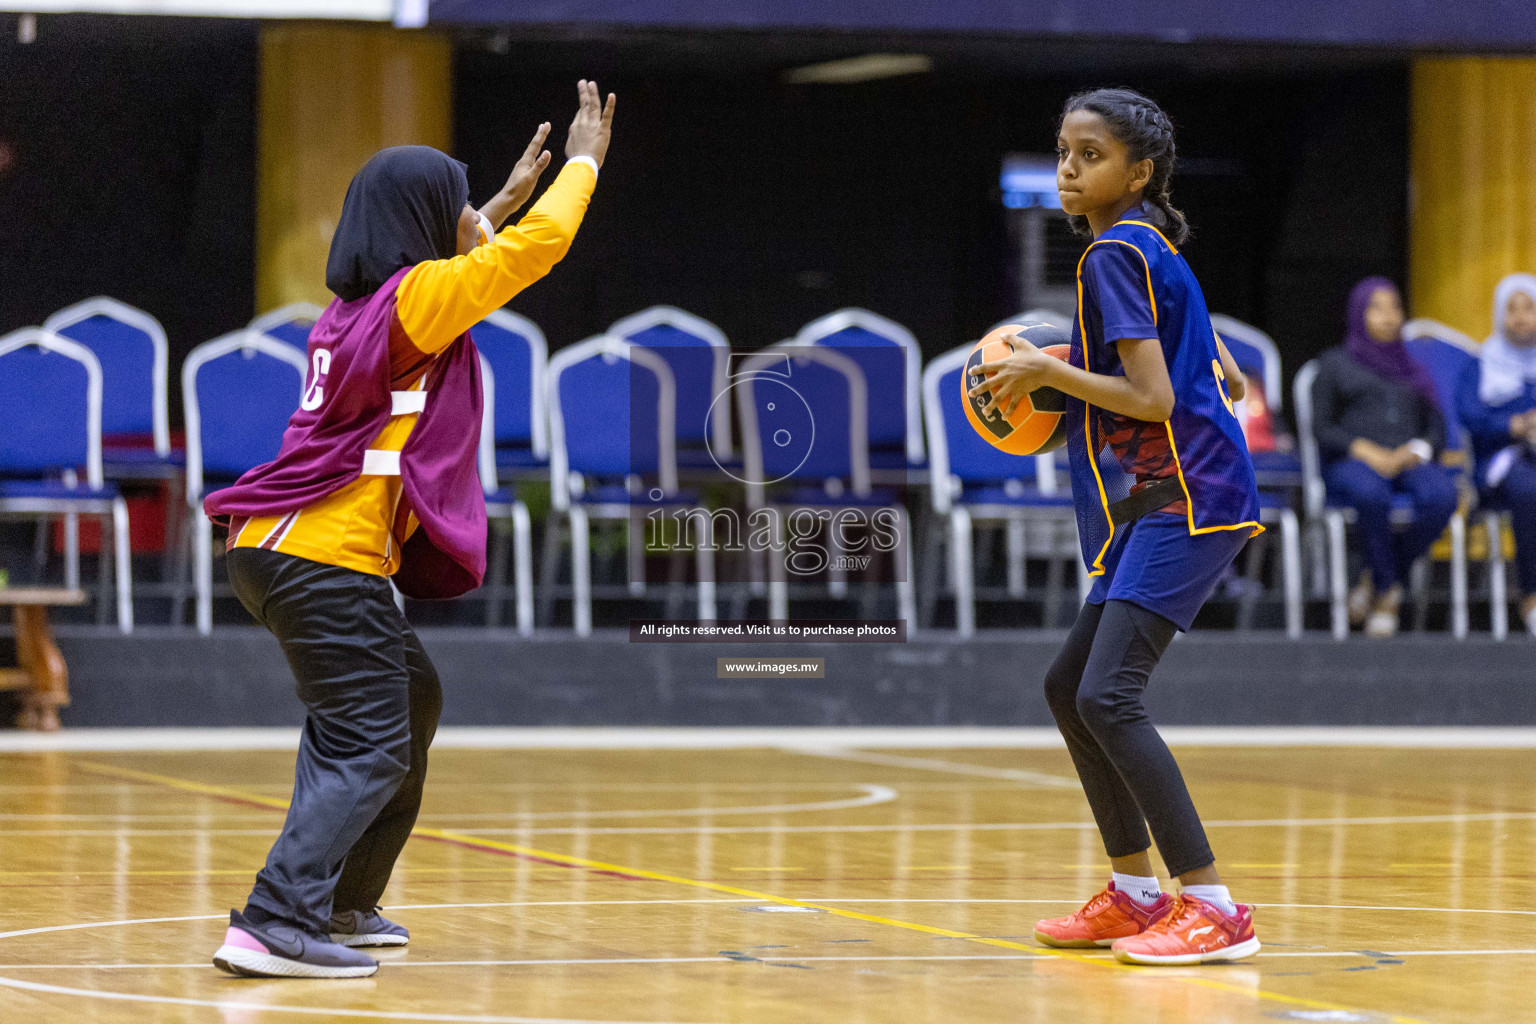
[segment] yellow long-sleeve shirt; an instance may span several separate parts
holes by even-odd
[[[397,285],[395,314],[404,343],[396,343],[396,331],[391,330],[390,371],[393,391],[420,390],[433,360],[464,332],[543,276],[567,253],[584,216],[598,175],[585,161],[568,162],[547,191],[519,222],[498,232],[492,244],[482,244],[466,255],[419,263]],[[365,465],[364,476],[312,505],[283,515],[236,519],[231,524],[231,547],[262,547],[375,575],[392,575],[400,566],[400,547],[418,525],[412,512],[400,507],[402,488],[399,472],[372,474]],[[401,452],[417,419],[416,412],[392,416],[368,448],[384,452]]]

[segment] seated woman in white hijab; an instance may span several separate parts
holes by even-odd
[[[1494,331],[1484,344],[1479,360],[1468,367],[1458,385],[1457,410],[1472,439],[1477,465],[1477,479],[1484,499],[1491,507],[1506,509],[1512,514],[1518,578],[1523,595],[1520,611],[1529,631],[1536,636],[1536,275],[1514,274],[1505,277],[1496,288],[1493,313]]]

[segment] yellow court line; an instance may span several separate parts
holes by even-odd
[[[269,797],[219,785],[199,782],[81,759],[75,759],[70,762],[72,766],[92,773],[121,779],[155,784],[202,796],[214,796],[284,811],[288,810],[289,802],[279,798]]]
[[[1124,964],[1116,960],[1095,958],[1075,951],[1021,943],[844,909],[715,882],[616,864],[439,829],[417,826],[412,833],[456,844],[637,878],[680,885],[826,913],[845,918],[991,946],[1039,954],[1104,969],[1144,974],[1163,969]],[[84,760],[71,760],[72,765],[97,774],[160,785],[190,793],[261,804],[286,811],[288,802],[249,794],[237,789]],[[1343,1004],[1252,989],[1216,980],[1177,975],[1165,979],[1213,991],[1315,1010],[1351,1013],[1373,1013]],[[1389,1014],[1386,1019],[1395,1024],[1430,1024],[1417,1018]]]

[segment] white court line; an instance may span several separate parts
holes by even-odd
[[[727,834],[930,832],[955,831],[1000,832],[1097,829],[1093,821],[1068,822],[867,824],[862,825],[704,826],[690,828],[652,827],[542,828],[462,828],[453,831],[476,835],[609,835],[653,834],[660,835]],[[1238,828],[1368,826],[1450,823],[1495,822],[1536,819],[1536,812],[1506,812],[1424,815],[1308,818],[1211,820],[1202,823],[1207,827]]]
[[[762,900],[737,898],[712,899],[586,900],[560,901],[512,901],[391,905],[391,911],[532,907],[721,904],[725,905],[762,904]],[[974,904],[1044,904],[1069,905],[1080,903],[1078,899],[937,898],[822,898],[809,897],[801,902],[824,904],[895,904],[918,903]],[[1262,909],[1314,909],[1462,913],[1471,914],[1536,916],[1536,910],[1517,910],[1497,908],[1469,908],[1405,906],[1295,904],[1264,903],[1255,905]],[[0,933],[0,940],[56,932],[150,924],[228,919],[226,913],[139,919],[129,919],[44,926]]]
[[[621,818],[758,814],[771,814],[850,809],[891,802],[898,797],[897,790],[888,786],[872,784],[848,784],[864,792],[862,796],[830,801],[749,806],[713,806],[671,809],[578,810],[535,812],[472,812],[434,816],[462,820],[498,818],[548,819],[555,818],[615,817]]]
[[[730,964],[744,962],[741,957],[699,956],[690,957],[531,959],[424,961],[390,960],[382,963],[382,969],[413,968],[524,966],[576,966],[600,965],[622,966],[697,963]],[[816,956],[748,955],[750,960],[771,963],[828,963],[964,961],[1035,961],[1057,959],[1057,955],[1048,953],[1028,954]],[[1536,948],[1519,949],[1464,949],[1393,951],[1330,950],[1308,951],[1261,951],[1264,959],[1289,958],[1353,958],[1366,960],[1409,957],[1536,955]],[[116,970],[207,969],[212,963],[205,961],[168,963],[0,964],[0,971],[89,969]],[[1076,956],[1109,960],[1113,955],[1105,952],[1077,951]]]
[[[805,747],[785,746],[786,751],[803,755],[896,767],[943,772],[1019,782],[1030,785],[1078,790],[1081,784],[1077,779],[1019,769],[1000,768],[936,759],[901,756],[835,747],[809,746]]]
[[[141,814],[125,812],[87,814],[43,813],[0,813],[0,820],[11,821],[118,821],[127,823],[136,822],[205,822],[210,820],[224,822],[251,820],[270,820],[271,813],[253,813],[213,814],[205,813]]]
[[[0,939],[5,939],[30,935],[106,927],[207,920],[228,918],[226,914],[165,917],[99,922],[92,922],[64,925],[43,926],[0,933]]]
[[[540,786],[509,784],[504,788],[525,792],[548,791],[567,801],[581,798],[587,792],[684,790],[701,796],[740,791],[865,790],[866,795],[844,805],[841,801],[799,805],[772,805],[768,807],[735,807],[644,810],[637,812],[645,815],[778,812],[788,807],[797,810],[836,809],[885,802],[898,794],[889,787],[853,782],[819,783],[796,782],[731,784],[709,783],[626,784],[622,783],[575,783]],[[42,813],[0,812],[0,821],[49,821],[186,822],[270,820],[270,812],[204,812],[144,813],[121,811],[85,813]],[[629,812],[607,811],[565,811],[531,812],[510,810],[486,812],[422,812],[417,821],[456,821],[468,819],[513,819],[581,816],[609,816]],[[965,786],[958,782],[953,784],[933,783],[908,784],[902,788],[924,792],[947,791]],[[88,788],[65,785],[45,788],[52,792],[66,791],[72,796]],[[470,787],[434,781],[433,792]],[[874,790],[891,792],[883,799],[874,799]],[[129,781],[108,789],[117,793]],[[496,788],[493,783],[474,788]],[[0,794],[11,788],[0,785]],[[247,785],[252,790],[263,787]]]
[[[582,900],[576,901],[538,901],[442,903],[390,906],[392,910],[474,909],[516,907],[618,905],[724,904],[761,903],[760,899],[720,898],[714,899]],[[43,926],[0,933],[0,940],[30,935],[74,930],[147,924],[210,920],[227,920],[228,913],[140,919],[130,919],[62,925]]]
[[[1472,908],[1405,906],[1301,904],[1291,903],[1254,903],[1255,907],[1261,909],[1317,909],[1455,913],[1501,915],[1536,916],[1536,910],[1523,910],[1496,908]],[[802,902],[824,904],[853,903],[864,904],[909,903],[1076,904],[1080,900],[1048,899],[971,898],[872,898],[806,898]]]
[[[63,987],[0,977],[0,986],[51,994],[70,995],[79,997],[152,1004],[216,1008],[223,1011],[280,1012],[319,1016],[373,1019],[451,1022],[455,1024],[660,1024],[660,1022],[598,1021],[585,1019],[509,1016],[491,1016],[330,1008],[221,1000],[205,1000],[180,997],[142,995]]]
[[[630,1022],[376,1011],[207,1000],[113,992],[57,986],[0,976],[0,987],[50,994],[150,1004],[207,1007],[226,1010],[397,1020],[418,1020],[464,1024],[639,1024]],[[388,961],[385,967],[509,966],[632,965],[671,963],[737,963],[738,957],[702,957],[698,958],[630,958],[563,960],[449,961]],[[802,957],[774,956],[752,958],[766,963],[979,960],[1052,960],[1052,954],[1044,954]],[[143,919],[51,926],[0,933],[0,939],[52,932],[148,923],[223,919],[223,914],[184,917]],[[1499,956],[1536,954],[1532,949],[1436,950],[1400,952],[1380,951],[1391,958],[1425,956]],[[15,965],[1,969],[72,969],[80,967],[162,969],[207,969],[203,963],[163,965]],[[1421,910],[1487,913],[1536,913],[1528,911],[1464,910],[1453,908],[1366,907],[1331,905],[1281,904],[1268,906],[1323,907],[1330,909]],[[590,903],[753,903],[761,901],[738,899],[697,899],[691,900],[599,901],[557,901],[546,905],[582,905]],[[1282,951],[1265,953],[1266,958],[1371,957],[1360,951]],[[393,909],[446,909],[456,907],[539,905],[526,903],[414,904]],[[921,902],[1048,902],[1037,900],[926,900]],[[809,902],[920,902],[915,900],[837,900]]]
[[[514,819],[521,820],[591,818],[688,817],[742,815],[767,815],[851,809],[888,803],[898,799],[898,791],[892,787],[874,784],[847,784],[863,791],[861,796],[838,800],[749,806],[714,806],[681,808],[593,810],[534,812],[472,812],[430,815],[435,820],[461,821],[465,820]],[[165,829],[104,828],[100,829],[7,829],[3,835],[14,837],[108,836],[271,835],[272,829],[235,829],[213,828]],[[527,829],[509,828],[505,829],[458,829],[467,833],[527,832]],[[552,829],[550,833],[583,832],[583,827],[568,829]],[[111,815],[79,816],[113,819]],[[132,820],[131,816],[121,815],[117,820]]]
[[[468,835],[640,835],[793,834],[904,833],[961,831],[986,832],[1016,832],[1096,829],[1093,821],[1060,822],[828,825],[705,826],[676,828],[663,826],[530,828],[506,827],[457,828],[452,830]],[[1536,819],[1536,812],[1508,812],[1426,815],[1213,820],[1202,823],[1208,828],[1260,828],[1374,826],[1518,821]],[[275,821],[271,829],[59,829],[5,830],[2,836],[61,837],[104,836],[270,836],[278,825]]]
[[[559,750],[709,749],[835,747],[931,749],[1060,749],[1064,744],[1055,728],[925,727],[853,728],[567,727],[444,727],[435,735],[434,748]],[[1350,746],[1428,748],[1536,749],[1536,727],[1226,727],[1170,726],[1159,731],[1174,746]],[[198,728],[104,729],[86,728],[51,734],[20,732],[0,733],[0,754],[51,751],[79,752],[296,749],[299,735],[297,728]]]
[[[19,837],[66,837],[117,836],[133,837],[156,836],[271,836],[281,828],[281,820],[274,819],[272,827],[264,829],[71,829],[5,829],[0,838]]]

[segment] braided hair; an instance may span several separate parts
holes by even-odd
[[[1101,117],[1115,138],[1127,146],[1131,163],[1146,159],[1153,160],[1153,170],[1142,197],[1149,210],[1150,220],[1176,245],[1182,245],[1190,235],[1190,229],[1182,213],[1171,204],[1170,182],[1176,159],[1174,131],[1171,120],[1153,100],[1133,90],[1118,88],[1102,88],[1076,94],[1067,99],[1061,118],[1077,111],[1088,111]],[[1082,235],[1090,234],[1086,216],[1070,216],[1069,221],[1074,231]]]

